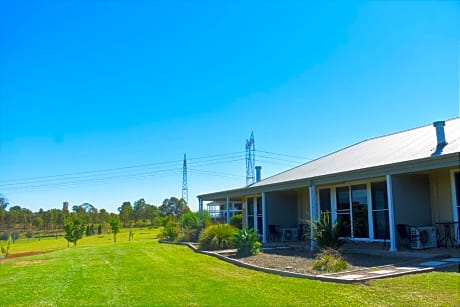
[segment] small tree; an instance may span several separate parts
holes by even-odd
[[[344,242],[340,239],[339,230],[339,226],[337,222],[333,223],[332,222],[329,212],[321,212],[319,219],[313,222],[310,222],[310,226],[312,227],[314,235],[311,239],[315,241],[321,249],[326,248],[338,249]],[[311,236],[308,233],[307,236]]]
[[[118,215],[112,213],[110,216],[109,222],[111,227],[112,235],[113,233],[114,243],[116,243],[116,237],[120,230],[120,220],[118,216]]]
[[[248,229],[238,229],[236,233],[234,233],[232,237],[232,241],[233,245],[237,248],[237,252],[238,256],[244,257],[253,255],[259,253],[262,245],[258,240],[258,233],[252,229]]]
[[[81,239],[83,236],[85,232],[86,227],[82,220],[81,220],[78,216],[74,215],[69,219],[67,220],[64,226],[65,235],[64,238],[68,241],[68,247],[70,242],[72,242],[76,248],[77,242],[77,241]]]

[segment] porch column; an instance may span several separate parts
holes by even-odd
[[[258,212],[257,207],[257,197],[253,197],[253,215],[254,213],[253,219],[254,225],[253,223],[254,227],[254,231],[256,231],[257,233],[258,229],[257,216]]]
[[[310,184],[309,190],[310,206],[310,219],[311,223],[315,222],[317,218],[316,205],[316,199],[315,188],[314,184]],[[314,250],[316,246],[316,242],[314,240],[310,240],[310,248],[312,252]],[[313,227],[311,227],[310,232],[311,238],[314,238],[314,232]]]
[[[226,223],[229,224],[230,224],[230,210],[229,205],[230,207],[230,201],[229,196],[227,196],[226,201]]]
[[[262,232],[262,243],[266,243],[267,241],[267,235],[266,218],[266,210],[265,203],[266,197],[265,192],[262,192]]]
[[[203,201],[200,197],[199,199],[199,203],[198,208],[199,206],[198,210],[199,212],[200,224],[203,220]]]
[[[391,252],[395,252],[397,251],[396,244],[395,227],[394,218],[394,207],[392,189],[392,180],[391,175],[386,175],[387,193],[389,212],[389,223],[390,243],[390,247],[389,251]]]

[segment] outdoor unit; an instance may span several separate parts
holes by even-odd
[[[437,246],[436,229],[434,226],[426,226],[422,227],[417,228],[420,232],[419,236],[416,232],[417,232],[416,228],[411,229],[413,237],[418,235],[417,240],[412,241],[411,246],[411,248],[416,249],[433,248]]]
[[[297,241],[298,239],[298,232],[297,228],[291,227],[293,228],[283,228],[281,229],[282,241]]]

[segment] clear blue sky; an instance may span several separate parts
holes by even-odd
[[[71,206],[87,202],[114,212],[124,202],[145,198],[147,202],[158,205],[167,197],[181,195],[183,153],[189,157],[188,184],[190,206],[196,210],[198,194],[243,186],[245,182],[244,144],[254,130],[257,153],[256,163],[262,165],[264,177],[365,139],[459,116],[460,5],[458,1],[433,2],[269,1],[32,1],[1,0],[0,6],[0,191],[11,203],[33,209],[62,208],[62,201],[69,201]],[[303,159],[278,155],[273,153],[297,156]]]

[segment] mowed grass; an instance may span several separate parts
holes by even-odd
[[[302,279],[289,278],[243,269],[211,257],[195,253],[187,247],[157,243],[155,230],[136,230],[133,242],[128,242],[126,232],[119,235],[118,242],[114,245],[109,236],[84,238],[76,247],[67,248],[64,240],[56,250],[44,254],[26,257],[7,259],[0,262],[0,306],[66,306],[85,305],[144,306],[303,306],[309,305],[354,306],[386,306],[390,305],[405,306],[460,306],[460,278],[458,273],[433,273],[413,275],[376,281],[366,284],[343,285]],[[40,246],[49,251],[57,243],[43,240],[39,242],[22,242],[12,247],[11,252],[26,251],[28,244],[37,251]]]

